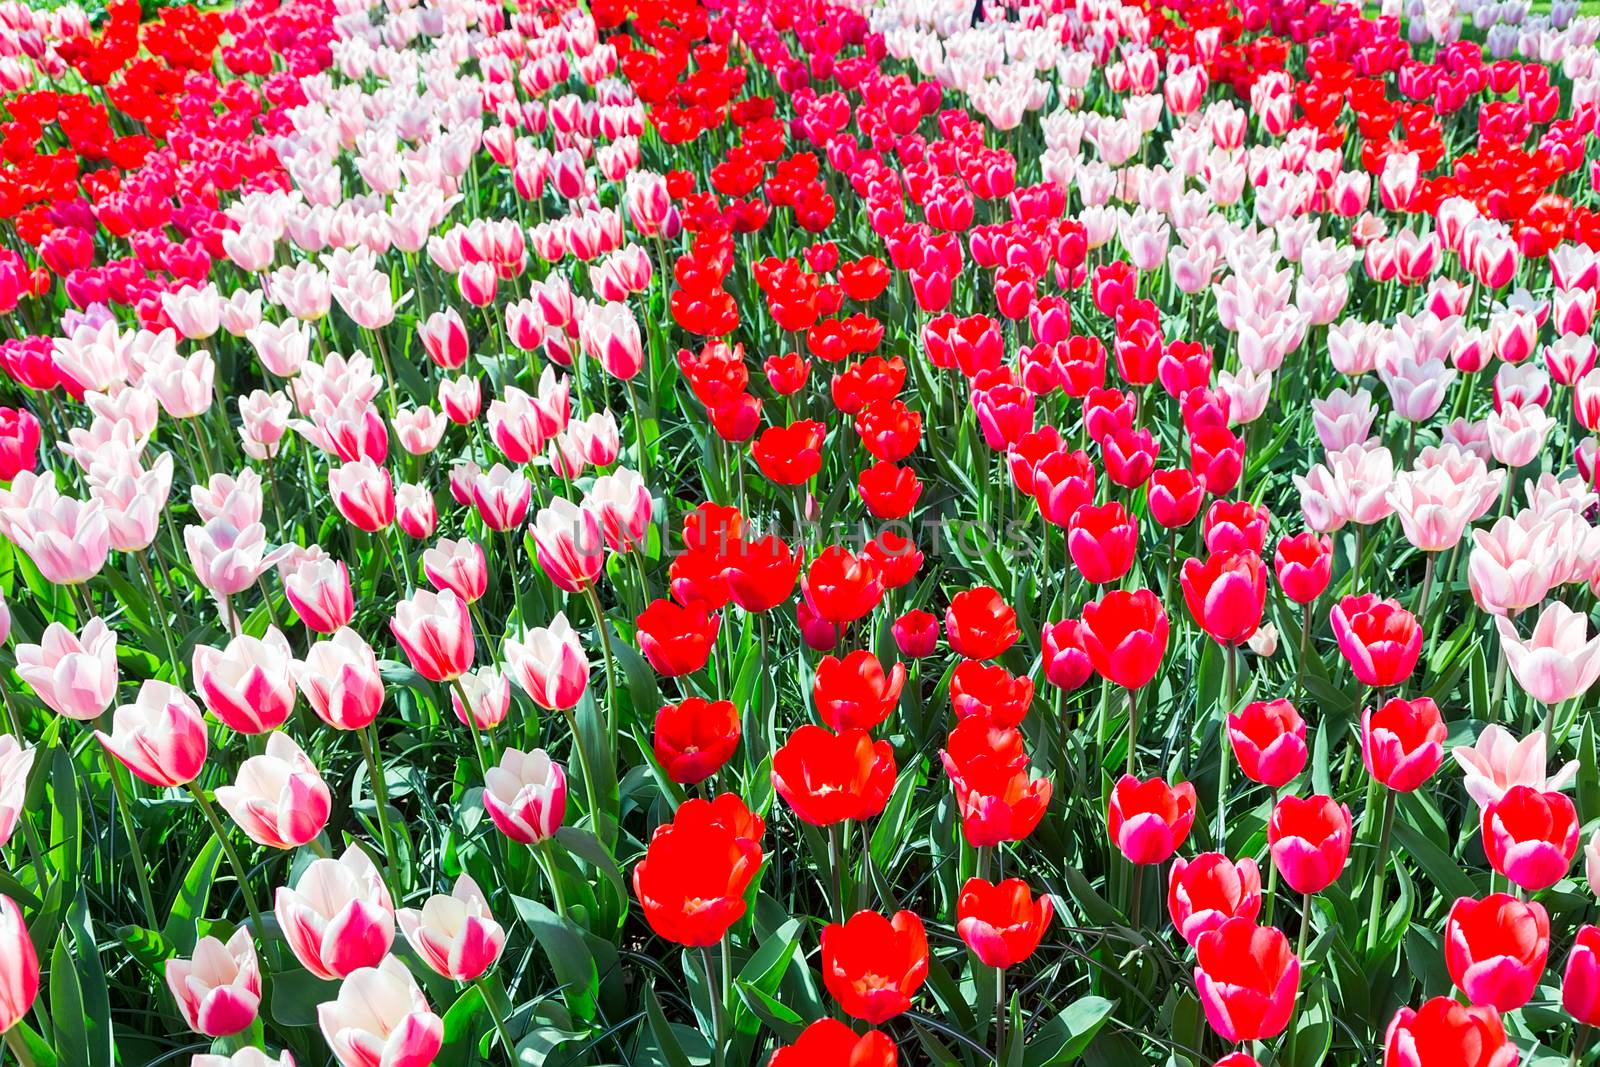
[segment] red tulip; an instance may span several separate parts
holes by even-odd
[[[1242,917],[1253,921],[1259,913],[1263,902],[1259,869],[1255,861],[1247,857],[1235,864],[1220,852],[1207,852],[1187,862],[1181,857],[1174,858],[1168,877],[1168,909],[1175,927],[1189,945],[1197,945],[1201,937],[1230,919]]]
[[[767,1063],[767,1067],[815,1067],[822,1064],[844,1067],[897,1067],[898,1061],[896,1046],[888,1036],[874,1029],[860,1036],[848,1025],[836,1019],[823,1018],[807,1027],[792,1044],[778,1048]]]
[[[734,704],[726,700],[712,702],[699,697],[689,697],[677,704],[666,704],[659,709],[654,724],[653,749],[656,758],[672,781],[681,784],[695,784],[712,776],[737,750],[741,736],[740,716]]]
[[[855,556],[843,547],[835,546],[826,549],[812,561],[802,582],[803,595],[819,618],[837,625],[847,624],[865,615],[876,607],[883,595],[884,583],[878,566],[865,556]]]
[[[857,489],[870,514],[879,519],[891,520],[903,518],[912,513],[924,487],[910,467],[880,461],[861,471],[857,479]]]
[[[1227,718],[1228,735],[1239,766],[1247,778],[1275,789],[1282,788],[1305,768],[1308,756],[1305,723],[1291,702],[1284,698],[1267,702],[1251,702],[1238,712],[1229,714]]]
[[[773,534],[755,541],[743,542],[726,556],[725,578],[731,599],[747,612],[757,613],[770,610],[785,602],[793,592],[800,568],[800,557],[783,541]]]
[[[966,839],[974,848],[1025,839],[1041,820],[1052,792],[1049,779],[1030,777],[1021,734],[1013,728],[997,726],[981,716],[963,720],[951,731],[941,758],[947,775],[952,781]]]
[[[1333,560],[1332,541],[1326,536],[1308,531],[1292,537],[1282,538],[1278,542],[1274,558],[1275,573],[1280,587],[1288,598],[1298,604],[1308,604],[1316,600],[1327,588],[1331,580]]]
[[[1548,915],[1543,907],[1534,901],[1526,903],[1508,894],[1496,893],[1479,900],[1464,897],[1457,900],[1450,911],[1444,934],[1445,961],[1452,979],[1473,1004],[1507,1011],[1522,1007],[1532,998],[1548,959],[1550,943]]]
[[[1095,497],[1096,477],[1094,465],[1086,453],[1079,451],[1057,451],[1043,458],[1034,466],[1032,492],[1045,519],[1055,525],[1066,528],[1072,516],[1080,507],[1090,504]]]
[[[764,830],[763,820],[751,814],[737,795],[724,794],[711,801],[692,799],[680,806],[672,821],[657,828],[650,841],[645,856],[633,870],[633,885],[648,924],[661,938],[690,947],[704,947],[718,943],[727,931],[746,911],[745,892],[762,864],[763,853],[759,840]]]
[[[1042,632],[1042,658],[1046,680],[1063,691],[1074,691],[1088,681],[1095,670],[1083,645],[1080,622],[1071,618],[1045,625]]]
[[[1397,792],[1415,791],[1438,769],[1444,758],[1444,744],[1449,733],[1433,700],[1425,697],[1409,700],[1396,697],[1388,701],[1375,712],[1369,708],[1363,712],[1361,723],[1361,745],[1364,766],[1377,782]]]
[[[1386,1032],[1384,1067],[1516,1067],[1519,1051],[1508,1040],[1497,1011],[1492,1008],[1463,1006],[1447,995],[1428,1000],[1420,1009],[1400,1008]]]
[[[1205,426],[1190,434],[1190,463],[1200,484],[1211,494],[1221,496],[1231,492],[1238,483],[1243,471],[1244,441],[1222,426]]]
[[[1030,708],[1034,692],[1032,679],[1024,676],[1014,676],[1000,665],[986,665],[974,660],[962,660],[952,673],[949,685],[949,697],[953,709],[959,718],[982,716],[998,725],[1013,727],[1021,722]]]
[[[1069,555],[1085,580],[1094,584],[1107,584],[1117,581],[1131,568],[1138,541],[1138,523],[1120,502],[1114,501],[1101,506],[1087,505],[1078,508],[1068,521],[1066,540]]]
[[[1189,611],[1197,623],[1210,637],[1224,645],[1237,645],[1247,640],[1259,627],[1265,605],[1266,589],[1265,568],[1259,556],[1252,552],[1209,556],[1203,561],[1193,557],[1184,561],[1180,574],[1180,583]]]
[[[854,729],[869,731],[887,719],[897,706],[906,675],[905,667],[897,662],[887,673],[877,658],[868,650],[855,650],[842,659],[830,655],[823,658],[818,664],[813,681],[813,699],[819,717],[836,732]]]
[[[1559,881],[1568,871],[1578,848],[1579,828],[1576,810],[1571,800],[1560,792],[1541,792],[1527,785],[1515,785],[1482,810],[1481,830],[1484,849],[1491,866],[1514,883],[1529,891],[1545,889]]]
[[[1114,683],[1130,689],[1141,688],[1154,677],[1165,651],[1169,628],[1168,620],[1158,597],[1147,588],[1134,591],[1115,591],[1084,605],[1080,633],[1084,647],[1097,672]]]
[[[1231,919],[1198,940],[1195,974],[1198,995],[1210,1026],[1225,1040],[1231,1043],[1269,1039],[1283,1032],[1291,1017],[1299,986],[1301,962],[1291,950],[1284,934],[1272,926],[1257,926],[1252,920],[1242,917]]]
[[[707,664],[720,626],[720,615],[707,610],[704,604],[698,602],[683,607],[669,600],[655,599],[636,619],[636,639],[643,654],[657,673],[670,677],[680,676],[698,671]]]
[[[762,432],[751,447],[751,454],[763,475],[777,485],[799,485],[805,483],[821,469],[821,450],[826,430],[821,423],[811,420],[802,420],[787,426],[773,426]]]
[[[1332,628],[1340,650],[1362,684],[1378,688],[1394,687],[1409,678],[1422,651],[1422,632],[1414,616],[1396,601],[1381,599],[1373,593],[1356,596],[1345,596],[1331,611]]]
[[[945,630],[951,649],[959,656],[974,660],[994,659],[1011,647],[1019,638],[1016,612],[993,587],[981,586],[955,594],[945,614]]]
[[[1013,877],[995,885],[981,878],[971,878],[963,886],[957,905],[957,933],[984,965],[1004,969],[1026,960],[1037,948],[1053,914],[1053,903],[1049,896],[1034,898],[1026,882]]]
[[[1192,472],[1186,468],[1155,470],[1146,485],[1148,507],[1152,517],[1162,528],[1173,529],[1188,525],[1197,515],[1205,497],[1205,491]]]
[[[801,820],[819,826],[831,826],[847,820],[862,820],[881,813],[895,784],[896,768],[892,747],[887,740],[874,743],[869,734],[860,729],[847,729],[836,735],[817,725],[802,725],[791,734],[789,740],[773,755],[771,772],[774,788]]]
[[[1108,807],[1108,829],[1111,840],[1130,862],[1137,864],[1158,864],[1171,857],[1186,838],[1195,817],[1196,794],[1192,783],[1184,782],[1172,787],[1158,776],[1142,781],[1126,773],[1115,784]]]
[[[871,911],[859,911],[844,924],[829,924],[821,934],[821,966],[824,984],[846,1014],[875,1026],[908,1010],[928,974],[929,952],[923,922],[913,913],[902,910],[890,919]]]
[[[1590,1026],[1600,1025],[1600,927],[1585,925],[1579,929],[1567,961],[1562,984],[1562,1004],[1567,1013],[1580,1023]]]
[[[1267,509],[1243,500],[1217,500],[1208,508],[1202,524],[1203,539],[1208,553],[1253,553],[1259,555],[1264,549],[1267,531],[1271,521],[1271,514]]]
[[[861,554],[862,559],[876,566],[883,589],[899,588],[909,583],[917,574],[924,559],[923,555],[910,539],[890,528],[886,528],[875,538],[866,544]]]
[[[1352,819],[1348,808],[1325,794],[1306,798],[1285,795],[1276,804],[1269,819],[1268,838],[1272,859],[1282,877],[1296,891],[1303,894],[1319,892],[1337,880],[1347,861],[1351,845]]]
[[[901,655],[913,659],[923,658],[933,654],[937,646],[939,631],[939,624],[936,616],[929,612],[921,610],[910,610],[901,615],[892,626],[892,633]]]
[[[1144,484],[1152,477],[1159,454],[1159,444],[1149,429],[1118,430],[1102,443],[1102,458],[1110,481],[1119,486],[1132,489]]]

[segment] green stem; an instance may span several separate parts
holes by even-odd
[[[205,796],[203,792],[192,780],[186,787],[211,826],[238,881],[249,912],[254,936],[265,939],[265,929],[261,920],[262,913],[247,875],[247,871],[212,803]]]
[[[172,666],[174,682],[180,680],[182,662],[178,654],[176,642],[169,623],[165,606],[169,600],[159,595],[145,552],[135,552],[134,555],[151,596],[151,604],[159,618],[163,635]]]
[[[505,1021],[487,981],[487,976],[482,976],[474,982],[477,987],[494,1024],[495,1029],[506,1051],[508,1059],[516,1060],[516,1047],[507,1029]]]
[[[613,656],[610,637],[604,613],[594,583],[585,583],[584,589],[595,620],[596,627],[601,640],[607,689],[606,698],[606,720],[609,736],[615,739],[617,727],[616,698],[613,680]]]
[[[722,1067],[726,1064],[724,1009],[717,992],[720,986],[714,975],[714,967],[709,949],[703,947],[700,951],[708,999],[711,1007],[713,1034],[713,1067]]]
[[[1135,774],[1138,745],[1139,717],[1139,708],[1136,690],[1130,688],[1127,692],[1128,712],[1128,744],[1126,764],[1126,773],[1130,775]]]
[[[123,776],[127,772],[118,759],[108,756],[107,763],[120,819],[129,842],[141,902],[149,929],[159,931],[162,927],[156,917],[158,913],[154,905],[149,879],[148,869],[133,819],[129,799],[128,785]],[[45,886],[41,883],[41,893]]]
[[[1006,969],[999,966],[996,970],[995,1047],[997,1064],[1005,1064],[1006,1022],[1007,1017],[1006,994]]]
[[[1230,763],[1229,756],[1231,747],[1228,734],[1227,718],[1232,711],[1236,697],[1237,675],[1237,646],[1229,643],[1225,648],[1225,684],[1222,709],[1218,717],[1219,768],[1217,798],[1216,848],[1220,851],[1225,851],[1226,817],[1225,813],[1229,782]]]
[[[840,823],[834,823],[828,827],[829,861],[832,884],[831,903],[834,922],[842,924],[845,920],[844,907],[843,876]]]
[[[29,1050],[19,1030],[14,1027],[4,1032],[3,1036],[6,1044],[18,1062],[19,1067],[37,1067],[37,1062]]]
[[[1390,844],[1397,803],[1397,792],[1392,789],[1386,789],[1382,822],[1376,857],[1376,864],[1367,931],[1368,944],[1369,948],[1377,943],[1380,935],[1379,931]]]
[[[548,838],[539,846],[536,854],[541,868],[548,882],[556,912],[562,916],[566,916],[567,906],[554,859],[550,854],[554,847],[553,838]]]
[[[385,865],[392,867],[397,858],[393,843],[393,838],[389,823],[387,789],[381,756],[379,752],[375,727],[370,724],[365,728],[355,731],[368,767],[384,853]]]

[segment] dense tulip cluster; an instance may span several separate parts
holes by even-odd
[[[990,0],[243,0],[222,10],[113,2],[102,11],[4,5],[0,24],[0,678],[0,1036],[19,1067],[661,1063],[753,1067],[1113,1063],[1489,1067],[1583,1059],[1600,1014],[1600,745],[1588,708],[1600,673],[1600,348],[1600,18],[1479,0]]]

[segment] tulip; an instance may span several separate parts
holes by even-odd
[[[211,1054],[195,1054],[190,1063],[190,1067],[296,1067],[292,1055],[286,1050],[279,1053],[275,1057],[255,1047],[246,1047],[231,1055]]]
[[[1574,611],[1560,601],[1552,601],[1541,612],[1530,637],[1525,641],[1519,638],[1513,624],[1504,616],[1496,616],[1494,621],[1501,639],[1501,645],[1513,675],[1525,691],[1536,700],[1552,706],[1581,696],[1589,690],[1600,676],[1600,633],[1591,638],[1588,634],[1588,616]]]
[[[1158,524],[1165,529],[1175,529],[1188,525],[1198,514],[1206,492],[1190,470],[1183,468],[1157,469],[1146,484],[1149,512]]]
[[[1175,927],[1187,943],[1197,945],[1203,936],[1229,920],[1238,917],[1253,921],[1259,913],[1263,902],[1259,870],[1255,861],[1247,856],[1235,864],[1219,852],[1207,852],[1188,861],[1175,856],[1168,877],[1168,908]]]
[[[1375,712],[1369,708],[1363,712],[1361,723],[1361,741],[1363,762],[1368,772],[1378,783],[1395,792],[1410,792],[1420,788],[1442,763],[1444,754],[1443,743],[1449,733],[1434,701],[1425,697],[1409,701],[1398,697],[1391,699]]]
[[[510,680],[496,668],[487,667],[461,674],[451,692],[452,709],[460,722],[478,730],[490,730],[502,723],[510,711],[511,697]]]
[[[354,614],[353,596],[346,564],[324,557],[305,561],[283,570],[282,579],[285,597],[291,607],[308,628],[319,634],[332,634],[349,624]]]
[[[525,752],[509,747],[501,755],[500,762],[485,773],[482,801],[487,812],[498,829],[513,841],[528,845],[540,844],[554,835],[564,820],[567,798],[567,780],[562,766],[550,759],[543,748]]]
[[[348,522],[367,533],[376,533],[391,524],[395,517],[395,500],[391,476],[388,470],[364,456],[358,461],[346,463],[330,471],[328,490],[338,511]]]
[[[971,878],[964,884],[957,905],[957,933],[984,965],[1004,970],[1026,960],[1037,948],[1054,912],[1052,898],[1041,895],[1036,901],[1026,882],[1015,877],[995,884],[980,878]]]
[[[998,658],[1020,638],[1015,610],[1002,599],[998,591],[987,585],[957,593],[952,599],[945,615],[945,631],[952,650],[958,655],[969,659],[984,660]]]
[[[468,497],[489,529],[499,532],[509,531],[521,525],[525,518],[531,501],[532,484],[523,474],[496,463],[486,472],[477,472],[475,466],[465,468],[471,474]],[[563,548],[562,534],[566,533],[582,537],[583,552],[599,551],[600,534],[591,517],[592,532],[575,514],[576,506],[558,498],[557,505],[564,505],[560,516],[548,523],[550,530],[548,535],[557,552]],[[550,568],[541,560],[541,567],[551,574]],[[552,559],[560,563],[560,557],[552,555]],[[593,563],[594,569],[598,571],[599,563]]]
[[[761,539],[742,543],[729,559],[724,572],[729,598],[746,612],[757,613],[770,610],[785,602],[793,592],[801,564],[800,556],[779,538],[770,535]]]
[[[198,939],[192,959],[170,958],[165,963],[165,980],[185,1021],[192,1030],[206,1037],[225,1037],[247,1029],[257,1017],[261,994],[261,981],[255,948],[248,929],[240,927],[225,945],[215,937],[207,936]]]
[[[331,793],[310,759],[288,734],[274,731],[268,735],[264,753],[250,757],[241,764],[233,785],[215,788],[215,798],[247,836],[268,848],[294,849],[311,841],[322,831],[331,810]]]
[[[37,995],[40,976],[38,958],[21,910],[12,899],[0,893],[0,1034],[11,1030],[30,1010]]]
[[[1032,703],[1034,688],[1031,678],[1015,676],[998,664],[987,665],[971,660],[962,660],[950,676],[949,697],[953,711],[962,719],[981,715],[998,726],[1017,727],[1025,717]]]
[[[4,845],[11,837],[23,813],[28,784],[28,778],[35,759],[35,749],[23,747],[13,735],[0,736],[0,846]]]
[[[723,794],[710,801],[694,797],[679,807],[671,822],[659,826],[648,843],[645,856],[633,869],[633,886],[648,924],[661,938],[689,947],[714,946],[746,912],[745,893],[763,862],[760,840],[765,828],[762,819],[752,814],[735,794]]]
[[[344,977],[360,969],[376,966],[388,953],[396,931],[391,897],[371,859],[358,847],[352,844],[338,859],[317,858],[302,872],[294,888],[280,887],[276,893],[275,912],[281,932],[300,964],[317,977],[326,980]]]
[[[1332,609],[1331,616],[1333,631],[1341,652],[1362,684],[1378,688],[1392,687],[1405,681],[1412,673],[1422,650],[1423,638],[1415,617],[1393,600],[1379,599],[1376,594],[1369,593],[1356,596],[1346,596]]]
[[[1260,556],[1250,553],[1213,555],[1202,561],[1196,558],[1185,560],[1180,572],[1180,583],[1189,611],[1203,631],[1222,645],[1239,645],[1258,629],[1264,609],[1266,592],[1266,572]]]
[[[1510,787],[1499,799],[1489,803],[1481,812],[1481,829],[1484,849],[1492,868],[1530,892],[1548,888],[1566,875],[1577,852],[1579,829],[1576,811],[1572,801],[1561,793],[1540,791],[1524,785]]]
[[[1562,790],[1575,778],[1578,770],[1578,761],[1569,762],[1553,776],[1546,777],[1546,735],[1537,729],[1520,741],[1499,725],[1490,725],[1483,730],[1473,747],[1458,746],[1450,753],[1464,772],[1466,790],[1482,810],[1514,786],[1525,785],[1541,792]]]
[[[1186,838],[1194,820],[1196,799],[1194,786],[1186,781],[1172,787],[1158,777],[1142,781],[1126,773],[1116,784],[1112,792],[1108,809],[1108,829],[1111,840],[1131,863],[1144,865],[1160,863],[1171,857]]]
[[[1331,581],[1333,557],[1331,538],[1308,531],[1292,537],[1279,539],[1274,556],[1275,575],[1284,595],[1297,604],[1307,605],[1316,600],[1326,589]]]
[[[258,734],[277,729],[286,721],[294,706],[293,655],[286,638],[276,627],[269,627],[266,636],[260,639],[241,634],[234,637],[223,650],[197,644],[193,656],[193,673],[200,695],[209,711],[230,728],[246,734]]]
[[[19,643],[16,648],[17,673],[53,711],[72,719],[86,722],[102,715],[115,697],[118,678],[116,655],[117,635],[100,617],[94,617],[84,626],[81,635],[76,635],[58,622],[52,622],[46,629],[39,645]]]
[[[1141,688],[1154,677],[1165,651],[1169,628],[1167,617],[1156,595],[1147,588],[1134,591],[1114,591],[1084,605],[1079,633],[1094,669],[1112,682],[1129,689]]]
[[[1498,1013],[1493,1008],[1461,1005],[1451,997],[1441,996],[1429,1000],[1419,1009],[1401,1007],[1386,1031],[1384,1067],[1517,1067],[1519,1050],[1508,1039]]]
[[[1349,808],[1324,795],[1302,798],[1290,795],[1282,797],[1273,808],[1268,825],[1268,841],[1272,859],[1280,874],[1295,891],[1307,895],[1319,892],[1333,883],[1342,872],[1349,855],[1352,836],[1352,822]]]
[[[892,747],[888,741],[874,741],[864,730],[850,729],[834,734],[817,725],[802,725],[772,757],[771,778],[776,791],[800,819],[815,826],[831,826],[844,821],[860,821],[881,813],[895,784],[896,766]]]
[[[1080,621],[1064,619],[1047,625],[1042,630],[1042,657],[1046,680],[1063,691],[1072,691],[1086,683],[1095,671],[1084,647]]]
[[[1290,701],[1281,699],[1251,702],[1238,712],[1228,714],[1226,724],[1231,747],[1245,777],[1277,790],[1286,785],[1304,769],[1308,756],[1306,724]]]
[[[670,677],[692,674],[707,665],[720,628],[721,617],[698,602],[682,606],[670,600],[657,598],[637,617],[635,636],[641,650],[655,672]]]
[[[932,613],[916,609],[906,612],[896,619],[891,629],[896,645],[902,656],[913,659],[924,658],[933,654],[937,647],[939,628],[938,620]]]
[[[858,912],[843,924],[831,923],[821,934],[821,965],[825,986],[846,1014],[875,1026],[909,1009],[929,970],[929,951],[922,920],[912,912],[901,910],[890,919],[871,911]]]
[[[1549,922],[1545,909],[1535,901],[1526,903],[1507,893],[1494,893],[1480,900],[1460,897],[1451,908],[1444,933],[1446,963],[1452,979],[1472,1004],[1492,1007],[1503,1012],[1521,1007],[1532,998],[1548,959],[1550,945]]]
[[[470,618],[466,602],[453,591],[446,588],[442,593],[419,589],[398,604],[389,626],[416,671],[431,682],[448,682],[457,679],[471,667],[475,651]]]
[[[1282,932],[1271,926],[1258,926],[1250,919],[1236,916],[1200,938],[1197,947],[1195,978],[1197,993],[1209,1024],[1226,1042],[1235,1043],[1273,1038],[1284,1031],[1292,1014],[1299,985],[1301,963]]]
[[[802,595],[818,617],[838,628],[845,626],[871,611],[883,597],[885,583],[879,567],[864,554],[858,556],[839,546],[827,548],[811,562],[802,581]]]
[[[303,661],[296,663],[294,669],[297,684],[316,715],[330,726],[343,730],[362,730],[376,718],[384,699],[383,681],[373,650],[354,630],[341,627],[330,639],[314,643]]]
[[[689,697],[677,704],[665,704],[659,710],[654,723],[653,746],[655,757],[672,781],[684,785],[697,784],[715,774],[737,750],[741,737],[740,713],[731,701],[709,701],[699,697]]]
[[[172,685],[151,679],[143,682],[134,703],[121,705],[113,713],[111,735],[97,730],[95,735],[106,749],[140,779],[158,788],[185,785],[197,777],[204,765],[208,749],[205,722],[199,709],[187,695]]]
[[[1253,553],[1259,555],[1263,550],[1272,516],[1266,508],[1256,506],[1247,501],[1217,500],[1208,508],[1202,523],[1202,535],[1207,552],[1215,555],[1241,553]]]
[[[897,662],[888,673],[875,656],[867,650],[855,650],[842,659],[828,655],[818,663],[813,681],[812,694],[818,716],[834,731],[839,732],[849,729],[871,730],[883,722],[897,708],[906,676],[905,667]]]
[[[412,976],[398,959],[391,957],[376,965],[355,970],[340,986],[337,998],[317,1006],[318,1025],[341,1067],[430,1067],[443,1045],[444,1023],[431,1009]]]
[[[1117,581],[1131,568],[1138,540],[1138,524],[1120,502],[1114,501],[1101,506],[1085,505],[1076,510],[1067,523],[1066,544],[1071,560],[1086,581],[1095,584],[1106,584]]]
[[[442,538],[437,543],[423,552],[422,563],[424,574],[430,583],[440,590],[450,590],[469,604],[476,602],[486,592],[488,577],[486,559],[482,548],[473,541]]]
[[[840,1067],[897,1067],[898,1055],[893,1041],[880,1031],[872,1030],[860,1036],[848,1025],[833,1018],[823,1018],[811,1024],[798,1036],[793,1044],[782,1046],[774,1052],[766,1067],[812,1067],[819,1064],[836,1065]]]
[[[502,650],[510,674],[537,705],[548,710],[567,710],[575,707],[589,685],[590,665],[577,633],[571,627],[564,613],[560,612],[552,620],[549,626],[530,629],[520,639],[505,637]]]
[[[589,587],[601,570],[605,557],[605,543],[598,519],[591,512],[557,496],[551,504],[538,512],[532,526],[532,533],[537,549],[537,560],[541,568],[556,586],[566,592],[580,592]]]
[[[1600,927],[1585,925],[1579,929],[1567,961],[1562,983],[1562,1004],[1567,1013],[1580,1023],[1589,1026],[1600,1025]]]
[[[421,909],[400,909],[396,914],[399,927],[409,944],[429,967],[442,976],[460,982],[472,982],[485,974],[495,963],[503,950],[506,938],[504,928],[492,917],[487,899],[471,877],[463,872],[457,879],[451,893],[430,895]]]

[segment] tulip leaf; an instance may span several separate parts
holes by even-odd
[[[57,1052],[70,1065],[89,1065],[92,1061],[83,994],[76,968],[65,937],[56,940],[50,961],[49,987],[51,1012],[55,1023],[54,1042]]]
[[[613,888],[624,912],[627,908],[628,896],[622,873],[609,852],[592,831],[570,826],[560,828],[555,835],[555,842],[597,870]]]
[[[1402,803],[1401,816],[1394,821],[1393,834],[1395,843],[1406,852],[1444,897],[1449,900],[1464,896],[1476,896],[1476,889],[1472,880],[1461,868],[1457,861],[1441,848],[1429,834],[1413,827],[1410,805]]]
[[[1057,1067],[1076,1062],[1110,1016],[1114,1006],[1112,1002],[1100,996],[1086,996],[1075,1000],[1041,1027],[1027,1047],[1024,1058],[1025,1067]]]
[[[650,1030],[668,1067],[690,1067],[690,1060],[682,1048],[676,1033],[666,1017],[652,982],[643,985],[643,994]]]
[[[445,1012],[442,1018],[444,1029],[443,1043],[440,1054],[435,1062],[441,1067],[464,1067],[477,1059],[470,1054],[477,1041],[492,1028],[483,994],[479,986],[475,984],[465,988]]]
[[[162,932],[162,937],[169,944],[172,954],[183,956],[191,955],[198,939],[197,922],[203,916],[222,853],[222,842],[212,834],[199,849],[181,884]]]
[[[1600,814],[1600,757],[1597,753],[1596,732],[1593,716],[1585,716],[1578,746],[1579,768],[1576,782],[1577,790],[1577,805],[1581,822],[1586,823]]]
[[[598,973],[592,953],[584,940],[567,921],[539,901],[513,895],[513,905],[519,917],[534,935],[550,960],[568,1007],[576,1017],[588,1020],[594,1017],[599,984]]]
[[[338,991],[338,982],[320,980],[305,970],[296,968],[274,974],[272,981],[270,1009],[272,1017],[278,1024],[288,1027],[301,1027],[317,1025],[317,1005],[335,999]]]

